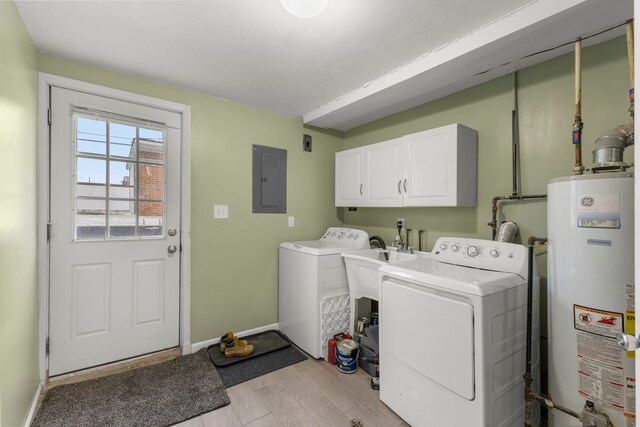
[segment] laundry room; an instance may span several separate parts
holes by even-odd
[[[2,1],[0,5],[0,245],[0,426],[93,425],[178,425],[201,427],[246,425],[375,426],[498,425],[635,426],[635,411],[634,174],[633,117],[635,1],[492,1],[480,8],[461,0],[450,5],[412,0],[394,6],[382,1],[329,2],[317,16],[299,18],[283,7],[285,0],[213,1],[202,2],[114,2]],[[97,411],[82,415],[71,402],[100,392],[70,387],[119,376],[142,390],[100,389],[128,404],[135,415],[96,403],[83,403]],[[140,406],[146,380],[131,379],[139,366],[154,376],[172,378],[172,389]],[[459,25],[445,24],[431,10],[441,14]]]

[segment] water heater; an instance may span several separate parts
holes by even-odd
[[[618,346],[615,337],[619,331],[634,335],[634,246],[633,172],[612,172],[552,179],[548,185],[548,338],[549,394],[555,402],[580,413],[586,400],[594,402],[597,410],[605,412],[616,427],[635,427],[635,378],[634,353],[622,351]],[[550,411],[549,426],[582,426],[578,420],[558,411]]]

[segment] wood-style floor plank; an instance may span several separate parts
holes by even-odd
[[[236,413],[232,405],[229,405],[224,407],[210,412],[202,415],[201,417],[205,427],[242,427],[243,425]]]
[[[260,395],[253,388],[249,382],[246,382],[235,386],[227,390],[232,406],[235,410],[238,417],[244,426],[270,413],[269,409]]]
[[[203,415],[199,418],[202,424],[179,426],[187,427],[351,427],[351,420],[361,420],[365,427],[409,427],[404,421],[383,403],[379,399],[379,392],[370,388],[370,376],[361,369],[352,374],[344,374],[337,371],[336,367],[324,361],[310,359],[232,387],[227,390],[231,401],[231,405]],[[198,418],[190,421],[197,423]]]

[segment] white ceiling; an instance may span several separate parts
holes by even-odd
[[[297,18],[287,13],[278,0],[214,0],[210,1],[15,1],[38,50],[54,55],[164,82],[291,116],[303,117],[306,124],[345,130],[414,106],[571,50],[573,46],[523,60],[523,56],[620,24],[633,16],[633,0],[330,0],[326,9],[315,18]],[[624,33],[624,27],[591,39],[589,43],[605,40]],[[476,74],[494,68],[488,73]]]

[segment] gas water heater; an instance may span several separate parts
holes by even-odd
[[[606,413],[615,427],[635,427],[635,382],[634,353],[621,350],[616,341],[616,335],[621,332],[634,335],[634,220],[633,171],[590,174],[553,179],[548,185],[548,339],[549,393],[555,402],[579,412],[587,401],[594,402],[596,410]],[[558,411],[550,411],[549,426],[583,426],[578,420]]]

